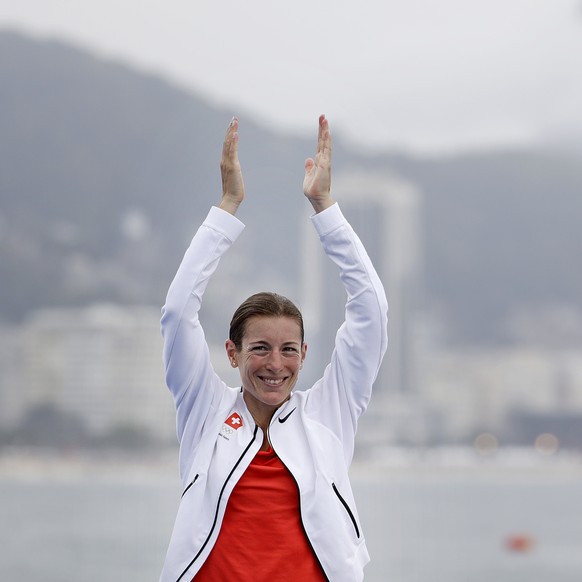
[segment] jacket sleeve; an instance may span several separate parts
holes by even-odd
[[[309,404],[318,420],[333,431],[342,442],[347,463],[351,462],[358,418],[365,411],[371,396],[372,388],[387,348],[387,317],[388,305],[382,284],[361,241],[344,217],[337,203],[320,213],[311,217],[326,255],[339,267],[339,274],[347,295],[345,310],[345,320],[337,332],[330,364],[326,368],[323,376],[310,391]]]
[[[200,434],[209,411],[222,397],[226,387],[215,373],[211,365],[209,351],[199,319],[199,312],[204,291],[222,256],[242,232],[244,225],[232,215],[216,207],[212,207],[207,217],[195,235],[170,286],[162,312],[161,327],[164,341],[163,354],[167,385],[172,394],[177,412],[177,428],[178,438],[181,443],[185,430],[189,431],[189,442],[195,443]]]

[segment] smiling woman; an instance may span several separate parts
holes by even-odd
[[[240,371],[241,387],[230,388],[215,374],[198,316],[204,291],[221,258],[244,228],[235,215],[244,198],[244,185],[238,155],[238,120],[233,117],[224,142],[221,165],[223,193],[219,208],[213,207],[194,238],[169,289],[162,317],[166,379],[176,405],[183,493],[161,578],[162,582],[235,580],[252,582],[290,581],[295,580],[350,582],[363,580],[363,568],[369,559],[348,476],[358,419],[367,406],[386,345],[387,305],[384,290],[364,248],[331,196],[331,139],[326,117],[320,116],[316,158],[305,160],[304,193],[316,212],[311,218],[327,255],[336,264],[347,295],[345,321],[338,332],[332,358],[322,378],[310,389],[294,392],[307,351],[301,312],[289,299],[267,291],[249,297],[234,313],[225,347],[231,365]]]
[[[244,391],[243,395],[247,406],[256,422],[263,428],[264,434],[262,450],[269,449],[268,435],[268,425],[276,409],[289,399],[306,355],[307,346],[302,339],[301,328],[294,318],[286,316],[261,316],[253,315],[245,322],[244,339],[239,349],[230,338],[226,343],[226,349],[232,365],[239,368]]]

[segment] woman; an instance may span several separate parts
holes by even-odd
[[[300,312],[288,299],[272,293],[254,294],[239,307],[233,317],[225,350],[232,366],[240,371],[241,388],[230,388],[214,373],[198,315],[205,287],[223,255],[245,226],[234,216],[245,195],[238,155],[238,120],[233,117],[225,138],[221,164],[223,193],[219,208],[213,208],[196,234],[169,289],[162,316],[166,378],[177,408],[177,428],[180,445],[180,472],[184,489],[162,575],[161,582],[238,580],[255,582],[328,580],[352,582],[363,579],[363,567],[369,560],[348,477],[358,417],[365,409],[387,344],[386,325],[387,304],[382,285],[363,247],[330,195],[331,139],[326,117],[320,116],[316,158],[305,160],[304,194],[315,210],[312,220],[327,255],[337,264],[348,297],[344,322],[337,334],[334,352],[322,378],[309,390],[293,392],[307,351]]]

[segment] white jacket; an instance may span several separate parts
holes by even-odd
[[[334,582],[352,582],[363,580],[363,567],[369,560],[348,477],[358,418],[369,402],[371,390],[387,346],[387,303],[382,285],[361,242],[336,205],[311,217],[326,253],[338,265],[347,296],[345,320],[337,334],[332,358],[321,379],[309,390],[293,392],[289,400],[276,411],[269,428],[270,442],[276,453],[295,479],[300,495],[301,518],[309,541],[328,579]],[[184,489],[160,582],[190,582],[210,553],[218,535],[230,494],[263,442],[263,431],[256,425],[243,400],[241,388],[229,388],[214,372],[198,314],[205,288],[221,257],[244,229],[244,225],[232,215],[213,207],[195,236],[170,287],[162,314],[166,379],[177,407],[177,430],[180,443],[180,473]]]

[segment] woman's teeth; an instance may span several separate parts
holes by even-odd
[[[265,378],[261,378],[263,382],[272,386],[276,386],[282,384],[282,382],[285,380],[283,379]]]

